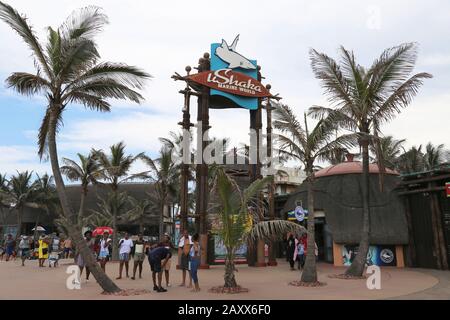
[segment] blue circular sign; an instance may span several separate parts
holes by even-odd
[[[298,221],[301,222],[304,220],[307,213],[308,212],[301,207],[302,206],[297,206],[295,209],[295,216]]]

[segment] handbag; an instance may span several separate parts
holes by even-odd
[[[45,255],[49,254],[48,253],[48,248],[43,248],[42,250],[42,254]]]

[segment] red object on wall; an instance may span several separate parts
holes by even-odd
[[[450,182],[446,183],[446,191],[447,197],[450,197]]]
[[[244,74],[228,69],[220,69],[215,71],[208,71],[195,74],[189,76],[188,79],[195,82],[213,89],[241,96],[257,98],[270,97],[271,94],[262,83],[255,79]]]

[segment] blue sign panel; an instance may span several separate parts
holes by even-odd
[[[235,49],[237,43],[238,37],[237,37],[230,48],[224,40],[222,43],[213,43],[211,46],[211,70],[214,71],[222,69],[231,69],[236,72],[239,72],[255,79],[257,79],[258,72],[256,68],[257,64],[257,60],[248,60],[236,52]],[[219,96],[227,98],[239,106],[251,110],[257,110],[258,106],[258,99],[255,98],[239,96],[213,89],[211,89],[210,92],[211,96]],[[223,59],[229,60],[227,62]]]

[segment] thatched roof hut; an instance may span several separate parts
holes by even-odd
[[[321,170],[316,173],[316,180],[314,188],[315,210],[324,212],[326,221],[330,228],[334,242],[340,244],[358,244],[360,240],[360,232],[362,228],[362,188],[361,184],[362,164],[356,161],[348,161]],[[371,226],[370,243],[380,245],[399,245],[408,243],[408,234],[406,217],[402,202],[395,191],[400,179],[396,172],[389,170],[384,175],[383,191],[380,191],[379,182],[379,170],[377,164],[370,164],[370,212]],[[294,210],[298,203],[307,204],[307,186],[305,181],[288,199],[284,206],[283,213]]]

